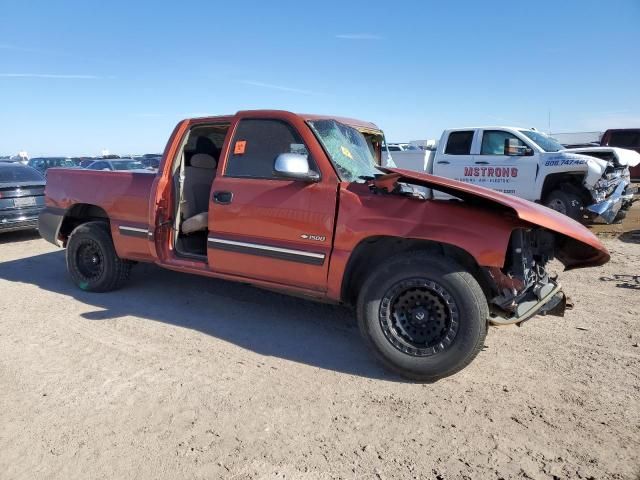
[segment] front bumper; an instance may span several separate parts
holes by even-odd
[[[551,281],[543,287],[535,292],[535,297],[520,303],[515,311],[510,317],[494,315],[489,318],[489,323],[496,326],[513,325],[513,324],[520,325],[537,314],[544,315],[564,316],[565,309],[571,308],[571,305],[567,306],[567,299],[560,284]]]
[[[4,216],[0,216],[0,232],[2,233],[15,231],[37,229],[38,225],[38,214],[28,214],[29,215]]]
[[[603,201],[586,207],[587,212],[595,219],[604,221],[608,224],[613,223],[616,219],[621,209],[629,207],[634,200],[634,196],[637,192],[637,189],[626,182],[621,182],[610,196]]]

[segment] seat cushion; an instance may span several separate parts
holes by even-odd
[[[183,233],[187,234],[208,229],[208,212],[202,212],[187,219],[182,222],[181,228]]]

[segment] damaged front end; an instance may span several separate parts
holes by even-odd
[[[554,256],[556,239],[553,233],[539,228],[513,230],[504,268],[492,267],[486,268],[486,272],[493,286],[493,296],[489,298],[491,314],[488,321],[494,325],[519,325],[538,314],[547,315],[564,316],[565,309],[571,307],[556,278],[547,272],[546,265]]]
[[[601,266],[610,260],[609,252],[596,236],[586,228],[565,215],[517,197],[446,178],[399,169],[385,168],[386,174],[371,181],[369,187],[377,192],[391,192],[416,197],[414,185],[425,189],[435,189],[448,194],[473,207],[495,212],[496,220],[511,222],[503,225],[508,231],[494,237],[499,242],[500,258],[480,258],[484,252],[476,251],[474,257],[480,267],[481,278],[490,310],[489,323],[496,325],[520,324],[537,314],[545,314],[563,316],[565,310],[571,306],[555,276],[548,273],[547,266],[554,257],[563,265],[565,270]],[[457,236],[454,244],[462,248],[471,246],[464,237]],[[397,184],[407,183],[412,189],[401,189]],[[449,226],[446,218],[440,225]],[[432,238],[433,233],[429,233],[425,238]],[[490,225],[494,222],[489,219],[485,219]],[[424,198],[431,198],[427,191]],[[443,241],[451,240],[451,235]],[[432,200],[437,203],[445,201]]]
[[[592,147],[565,150],[590,159],[586,162],[590,172],[585,179],[585,186],[592,198],[590,204],[586,206],[585,213],[593,220],[604,221],[607,225],[623,218],[633,202],[637,189],[631,184],[630,173],[630,167],[640,164],[640,155],[636,152],[629,150],[612,147]]]
[[[586,207],[588,214],[595,220],[601,220],[609,224],[619,219],[624,217],[625,213],[630,207],[634,200],[634,196],[637,192],[635,188],[631,185],[629,171],[628,167],[620,167],[616,168],[612,163],[609,163],[603,177],[597,181],[591,191],[592,196],[595,203]]]

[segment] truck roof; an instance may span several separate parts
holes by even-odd
[[[243,110],[239,111],[234,114],[201,117],[197,117],[198,120],[203,120],[224,119],[229,120],[235,116],[241,115],[245,115],[254,113],[262,115],[273,113],[274,115],[283,114],[290,114],[299,116],[304,120],[314,120],[331,119],[354,127],[360,130],[380,131],[380,128],[374,123],[351,118],[331,115],[296,113],[284,110],[266,109],[261,109],[257,110]]]
[[[371,122],[364,121],[347,117],[334,116],[328,115],[306,114],[297,114],[306,120],[313,120],[332,119],[345,124],[361,129],[365,129],[379,131],[380,129],[377,125]]]

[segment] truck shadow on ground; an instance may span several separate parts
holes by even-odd
[[[620,235],[619,238],[621,241],[629,243],[640,243],[640,230],[631,230],[633,231],[626,232]]]
[[[40,237],[39,232],[35,230],[25,230],[12,232],[2,233],[0,236],[0,245],[5,244],[12,243],[16,243],[34,240]]]
[[[324,369],[365,377],[398,381],[402,379],[384,370],[374,359],[361,340],[353,312],[342,307],[317,303],[271,292],[236,283],[169,271],[153,265],[141,264],[135,266],[130,280],[120,291],[100,294],[81,291],[71,281],[66,272],[64,252],[63,250],[0,263],[0,278],[10,281],[31,284],[48,291],[73,298],[96,309],[81,315],[87,320],[100,321],[132,316],[196,330],[263,355],[278,357]]]

